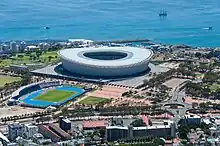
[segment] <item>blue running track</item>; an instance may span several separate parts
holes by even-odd
[[[68,86],[60,86],[55,88],[56,90],[69,91],[73,91],[77,93],[64,100],[60,102],[52,102],[37,100],[33,100],[34,98],[39,96],[43,92],[45,91],[43,89],[41,90],[36,91],[32,93],[31,93],[25,97],[21,100],[19,101],[22,103],[28,106],[36,107],[40,107],[44,108],[50,106],[59,106],[67,102],[68,101],[73,99],[85,93],[85,90],[84,89]]]

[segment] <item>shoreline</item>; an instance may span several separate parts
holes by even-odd
[[[213,47],[203,46],[196,46],[185,44],[171,44],[167,43],[155,42],[149,39],[144,38],[138,39],[121,39],[103,40],[91,40],[82,38],[82,39],[75,39],[68,38],[70,39],[48,39],[30,40],[10,40],[4,41],[0,40],[0,44],[8,44],[13,41],[14,42],[18,43],[25,42],[27,46],[28,45],[40,45],[38,44],[43,43],[54,44],[64,42],[72,42],[72,40],[76,41],[90,41],[95,45],[108,45],[111,43],[113,44],[111,45],[124,44],[133,45],[133,44],[137,46],[138,45],[144,46],[159,45],[166,47],[173,46],[183,46],[180,48],[197,49],[211,49],[220,48],[220,46]],[[141,44],[138,44],[139,43]]]

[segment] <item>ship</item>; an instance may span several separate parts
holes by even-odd
[[[159,14],[160,17],[166,17],[167,15],[167,11],[163,10],[164,11],[160,11]]]

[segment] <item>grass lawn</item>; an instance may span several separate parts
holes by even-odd
[[[0,87],[3,87],[6,83],[10,83],[15,81],[19,81],[22,79],[19,77],[14,77],[10,76],[0,75]]]
[[[0,62],[0,67],[10,66],[8,65],[13,64],[21,65],[26,64],[38,64],[40,63],[47,64],[55,62],[59,60],[59,56],[57,55],[57,51],[52,51],[48,52],[42,52],[42,55],[35,59],[30,59],[30,56],[36,56],[36,53],[34,52],[30,54],[20,53],[17,54],[9,58],[5,59],[1,59]],[[49,62],[49,56],[53,57]],[[22,55],[22,57],[17,57],[20,55]]]
[[[32,99],[34,100],[38,100],[52,102],[59,102],[64,100],[75,94],[76,94],[76,92],[68,91],[52,90],[47,91],[46,93],[44,93],[41,95],[35,98]]]
[[[101,103],[109,101],[109,99],[99,97],[89,96],[88,97],[84,99],[79,102],[80,104],[95,105],[99,103]]]

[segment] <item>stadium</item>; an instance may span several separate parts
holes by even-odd
[[[108,77],[120,77],[136,75],[140,73],[145,72],[148,68],[149,61],[153,54],[152,50],[147,49],[134,47],[130,47],[126,46],[127,47],[102,47],[94,48],[96,47],[90,48],[81,48],[65,49],[58,52],[59,56],[60,56],[63,68],[69,72],[87,76]]]
[[[33,83],[22,87],[12,93],[12,96],[10,100],[9,98],[8,105],[12,105],[19,104],[19,105],[32,107],[45,108],[49,106],[56,106],[54,107],[60,106],[73,99],[85,93],[85,90],[80,88],[73,87],[69,85],[63,85],[58,81],[42,81],[44,82]]]

